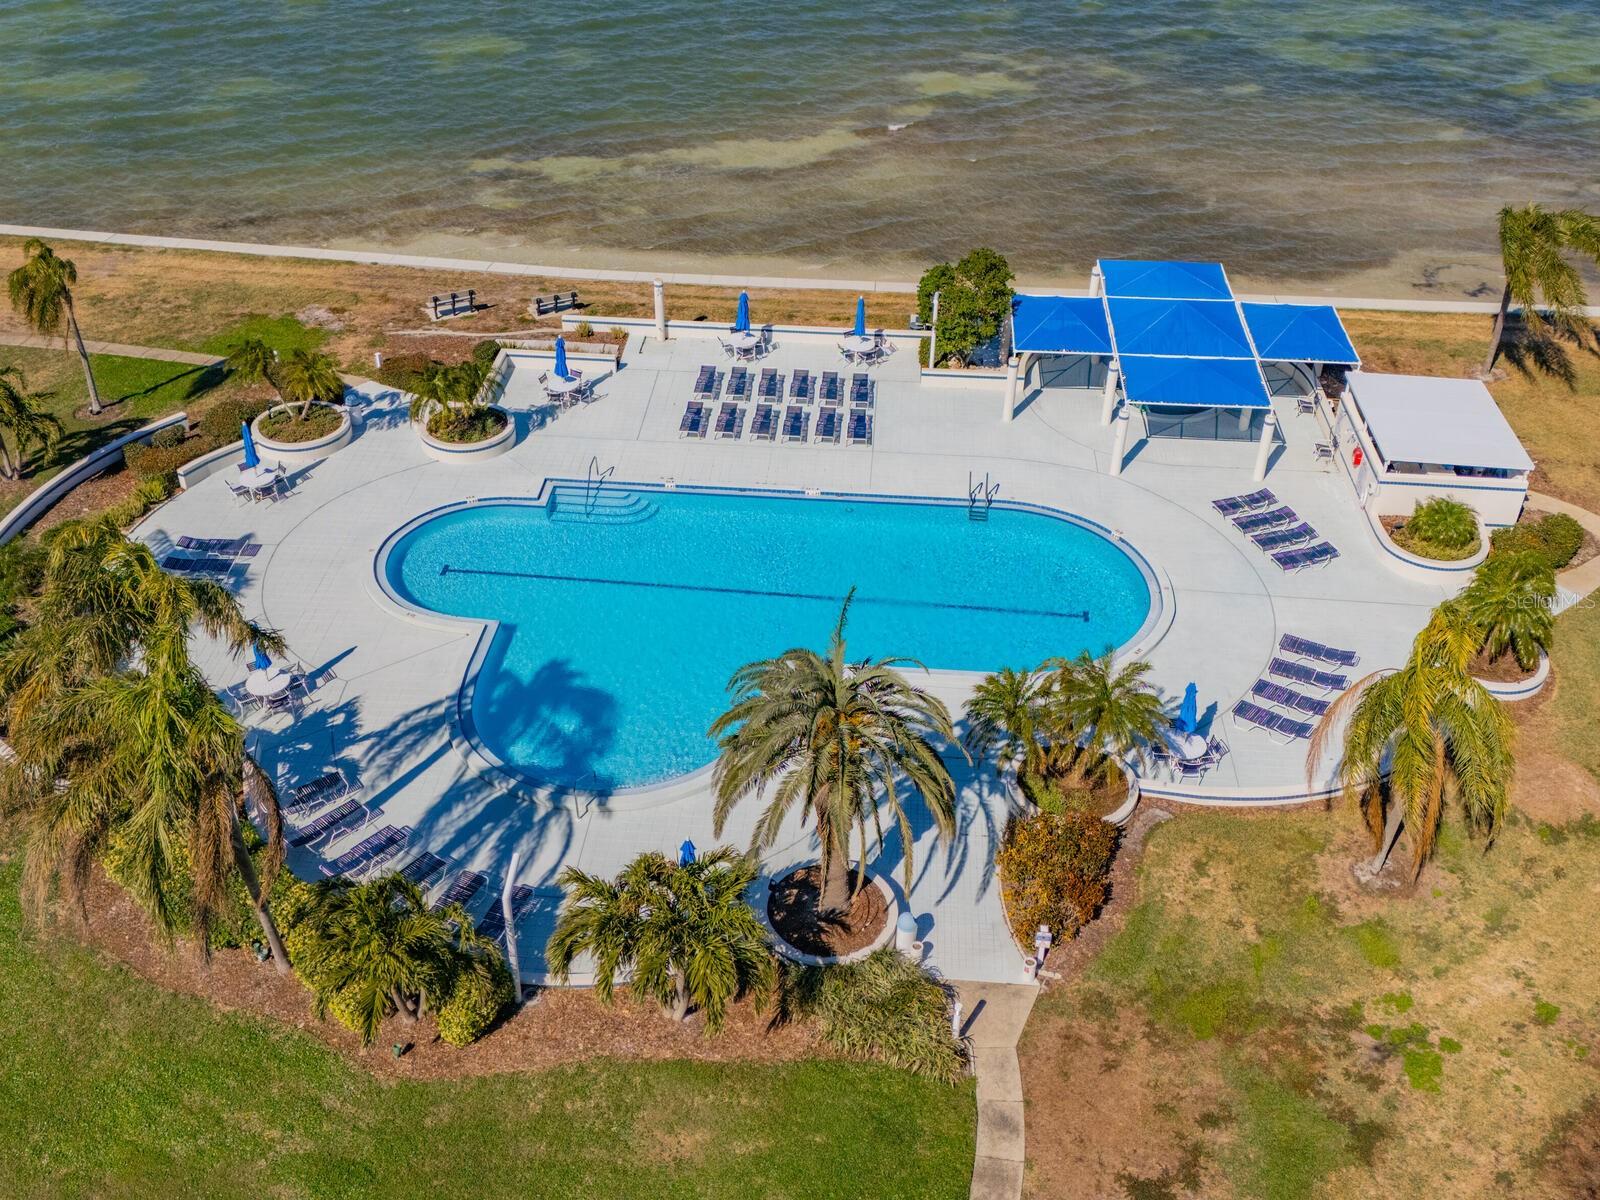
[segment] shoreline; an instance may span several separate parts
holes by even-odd
[[[61,241],[392,266],[418,269],[545,278],[647,284],[657,278],[669,284],[769,290],[807,290],[910,295],[917,291],[915,279],[880,279],[677,270],[659,271],[519,261],[511,250],[504,257],[476,258],[379,247],[341,238],[342,244],[319,246],[210,239],[0,223],[0,236],[39,237]],[[1285,285],[1285,290],[1255,290],[1247,281],[1239,286],[1240,300],[1331,304],[1341,308],[1416,312],[1494,314],[1498,300],[1385,296],[1346,296],[1304,290],[1304,285]],[[1088,294],[1081,281],[1019,275],[1019,290],[1045,290],[1068,294]],[[1589,306],[1587,315],[1600,317],[1600,306]]]

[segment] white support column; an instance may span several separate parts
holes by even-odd
[[[1127,446],[1130,417],[1128,409],[1125,405],[1117,414],[1114,424],[1114,433],[1109,474],[1115,477],[1121,475]]]
[[[1091,271],[1089,292],[1092,297],[1101,297],[1104,293],[1104,285],[1103,274],[1097,261]]]
[[[1239,431],[1244,432],[1248,430],[1252,415],[1254,410],[1247,407],[1241,407],[1237,425]]]
[[[1272,410],[1268,409],[1264,416],[1263,428],[1259,444],[1253,475],[1253,479],[1259,482],[1265,478],[1274,440],[1273,436],[1276,425],[1276,416]]]
[[[1020,362],[1019,356],[1013,355],[1008,359],[1007,368],[1005,402],[1003,413],[1003,421],[1010,424],[1013,420],[1018,397],[1019,372]]]
[[[658,339],[665,341],[668,335],[666,314],[664,298],[664,282],[657,277],[652,283],[655,325]]]
[[[521,1008],[523,989],[517,940],[517,932],[513,917],[512,893],[519,865],[520,851],[513,850],[501,897],[502,914],[505,922],[507,958],[514,985],[513,1008]]]
[[[1101,415],[1101,425],[1110,425],[1114,414],[1117,396],[1118,368],[1115,359],[1113,359],[1108,361],[1104,387],[1103,405]]]

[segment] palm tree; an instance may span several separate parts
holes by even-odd
[[[80,895],[91,863],[115,847],[121,880],[167,938],[188,923],[206,953],[211,919],[225,901],[228,879],[238,870],[280,972],[288,972],[286,956],[266,900],[283,859],[282,827],[275,791],[245,750],[243,733],[188,657],[191,626],[226,642],[237,655],[253,642],[281,651],[283,638],[246,620],[227,590],[214,582],[182,579],[161,570],[150,548],[126,541],[109,521],[65,526],[53,541],[31,623],[0,655],[0,684],[15,761],[6,769],[8,788],[27,804],[29,832],[24,894],[37,914],[55,884],[70,898]],[[259,873],[246,843],[243,823],[246,784],[266,841]]]
[[[27,391],[25,377],[19,368],[8,366],[0,367],[0,431],[9,432],[15,447],[15,456],[0,437],[0,478],[13,479],[19,478],[29,447],[37,446],[44,450],[54,449],[63,434],[62,424],[57,416],[39,407],[49,394]]]
[[[343,395],[344,385],[333,359],[326,354],[296,349],[277,368],[275,384],[286,401],[300,404],[299,419],[306,418],[314,402],[337,402]]]
[[[1308,745],[1307,780],[1332,744],[1335,730],[1345,721],[1338,774],[1346,797],[1358,803],[1376,842],[1374,857],[1355,866],[1357,877],[1369,881],[1383,870],[1402,826],[1410,831],[1415,879],[1431,851],[1447,802],[1458,803],[1470,829],[1494,838],[1506,812],[1509,785],[1514,768],[1514,727],[1499,704],[1467,668],[1482,643],[1482,632],[1458,602],[1440,605],[1417,637],[1407,663],[1396,672],[1368,674],[1340,697],[1320,720]]]
[[[482,386],[488,374],[488,365],[469,360],[452,366],[432,361],[419,375],[414,385],[409,413],[411,420],[423,420],[436,409],[467,411],[475,407],[482,393]]]
[[[8,291],[13,308],[40,334],[51,335],[64,332],[73,338],[81,360],[88,392],[90,415],[100,415],[102,408],[89,357],[77,320],[71,289],[77,282],[76,266],[69,260],[58,258],[48,244],[35,236],[24,243],[25,262],[8,275]]]
[[[277,364],[277,353],[260,338],[246,338],[231,349],[224,360],[224,364],[229,371],[239,376],[242,382],[251,383],[264,380],[276,388],[273,373]]]
[[[1492,555],[1479,569],[1472,584],[1461,595],[1460,602],[1468,619],[1482,630],[1482,648],[1492,660],[1510,651],[1524,671],[1536,666],[1540,653],[1548,649],[1554,635],[1553,605],[1556,594],[1555,570],[1535,551]]]
[[[633,991],[654,1000],[677,1021],[685,1020],[692,1005],[704,1013],[708,1030],[720,1029],[732,1001],[748,991],[765,996],[776,978],[763,927],[743,896],[758,873],[754,859],[724,846],[682,866],[653,851],[638,855],[613,882],[569,866],[559,880],[571,892],[548,944],[547,958],[554,976],[565,983],[577,956],[588,953],[595,962],[595,990],[600,1001],[610,1003],[618,976],[627,975]]]
[[[773,797],[761,814],[752,837],[752,849],[770,847],[790,811],[798,806],[813,823],[820,846],[823,913],[840,914],[852,900],[848,858],[852,828],[859,833],[861,852],[854,887],[864,883],[869,821],[882,845],[882,806],[889,810],[901,834],[906,887],[911,884],[913,832],[901,800],[901,775],[925,799],[940,837],[953,833],[955,787],[932,736],[955,740],[944,703],[910,684],[897,668],[913,660],[885,659],[847,664],[844,633],[850,600],[846,598],[825,656],[800,648],[739,668],[729,683],[733,705],[712,724],[708,735],[719,739],[719,757],[714,770],[714,828],[719,837],[730,812],[742,798],[773,786]]]
[[[1112,649],[1096,657],[1084,650],[1075,660],[1053,659],[1046,665],[1054,670],[1052,707],[1058,728],[1072,733],[1083,752],[1075,755],[1070,770],[1078,781],[1097,770],[1107,782],[1115,779],[1120,769],[1118,764],[1136,748],[1160,741],[1171,722],[1159,697],[1145,679],[1151,668],[1149,662],[1133,661],[1117,667]]]
[[[490,972],[498,951],[493,942],[478,935],[470,915],[457,903],[432,911],[421,888],[395,872],[361,884],[341,877],[319,882],[304,921],[304,933],[298,947],[302,972],[313,985],[319,1019],[332,999],[341,996],[358,1022],[363,1044],[371,1044],[387,1016],[397,1013],[409,1025],[425,1017],[430,999],[445,997],[461,969]]]
[[[1498,358],[1508,310],[1514,302],[1520,307],[1525,323],[1540,333],[1552,326],[1581,340],[1593,333],[1582,311],[1587,301],[1582,275],[1566,257],[1569,253],[1600,264],[1600,218],[1579,209],[1549,210],[1534,202],[1521,207],[1505,206],[1500,211],[1497,226],[1506,282],[1482,373],[1489,374]]]
[[[966,706],[968,729],[963,741],[968,753],[976,757],[986,757],[998,750],[1000,767],[1010,763],[1019,782],[1022,776],[1040,774],[1045,766],[1049,749],[1046,735],[1050,725],[1050,677],[1040,668],[1021,671],[1005,668],[981,680]]]

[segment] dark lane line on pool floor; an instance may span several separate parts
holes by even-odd
[[[620,579],[459,567],[444,564],[439,570],[441,577],[452,574],[591,584],[610,586],[782,599],[806,600],[838,604],[843,602],[843,595],[779,592],[756,589]],[[1022,608],[1010,606],[970,604],[865,596],[858,593],[852,603],[874,605],[992,613],[1001,615],[1042,617],[1090,621],[1089,610],[1073,612]]]

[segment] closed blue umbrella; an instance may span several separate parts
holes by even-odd
[[[250,426],[248,422],[241,422],[243,442],[243,466],[247,469],[254,468],[259,465],[259,459]]]
[[[252,661],[253,668],[257,670],[265,670],[271,666],[271,660],[258,644],[252,643],[253,656]]]
[[[739,296],[735,326],[735,332],[747,332],[750,328],[749,298],[747,292],[742,291]]]
[[[1191,681],[1186,687],[1176,724],[1182,732],[1191,734],[1195,732],[1198,719],[1197,694],[1197,685]]]
[[[679,866],[688,866],[696,861],[697,849],[691,840],[686,839],[679,848]]]
[[[856,337],[864,337],[866,333],[866,314],[864,297],[858,297],[853,332]]]
[[[564,338],[558,337],[555,342],[555,359],[554,372],[562,380],[569,382],[572,377],[569,372]]]

